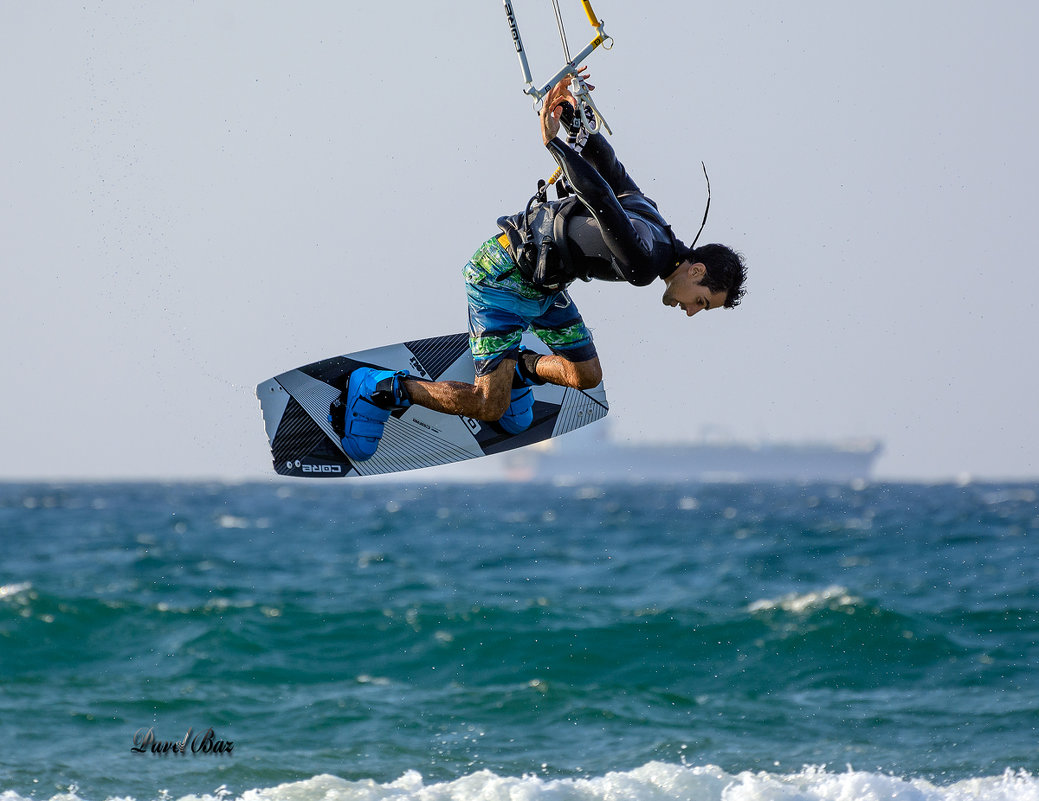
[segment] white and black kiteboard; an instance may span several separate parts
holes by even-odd
[[[496,423],[439,413],[417,406],[392,413],[374,457],[357,463],[346,456],[327,418],[330,403],[336,399],[353,369],[364,366],[393,370],[408,370],[412,376],[434,380],[454,380],[473,383],[475,372],[466,334],[456,334],[401,343],[335,357],[291,370],[258,385],[257,392],[277,474],[300,477],[335,477],[382,474],[448,464],[518,448],[563,434],[605,417],[609,409],[603,384],[591,390],[578,390],[549,384],[535,387],[534,422],[526,431],[511,436]],[[526,334],[525,345],[544,352],[544,346],[531,334]]]

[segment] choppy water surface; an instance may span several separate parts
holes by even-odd
[[[0,485],[0,798],[159,799],[199,795],[279,799],[673,798],[678,799],[1035,799],[1039,790],[1039,485],[915,486],[427,486],[303,482],[235,485]]]

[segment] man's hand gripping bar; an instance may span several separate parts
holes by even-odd
[[[592,100],[588,87],[579,75],[579,67],[591,53],[601,46],[607,50],[612,48],[614,40],[604,32],[604,23],[597,18],[589,0],[580,0],[590,23],[596,31],[596,35],[587,46],[555,74],[539,89],[535,88],[529,65],[514,12],[510,0],[503,0],[514,43],[520,63],[525,83],[524,92],[533,98],[535,110],[539,110],[546,94],[564,77],[570,76],[573,82],[572,92],[579,105],[579,115],[582,127],[591,134],[604,130],[608,133],[613,133]]]

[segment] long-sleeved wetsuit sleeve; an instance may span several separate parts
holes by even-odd
[[[641,193],[640,189],[628,174],[624,166],[617,160],[614,149],[603,134],[596,133],[589,137],[580,154],[605,180],[616,195],[634,192]]]
[[[616,198],[619,192],[640,191],[615,157],[609,143],[596,142],[590,154],[587,147],[582,155],[555,138],[546,146],[561,168],[580,202],[587,208],[597,222],[605,244],[612,254],[621,278],[636,285],[644,285],[651,282],[654,276],[647,276],[645,270],[639,268],[652,254],[652,243],[649,230],[640,233]],[[589,143],[597,139],[602,140],[602,136],[593,136]],[[593,164],[602,166],[602,173]]]

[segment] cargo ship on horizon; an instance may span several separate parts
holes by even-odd
[[[564,436],[500,455],[507,480],[518,481],[563,483],[584,482],[747,482],[762,481],[807,483],[821,481],[843,483],[871,480],[874,463],[884,448],[878,439],[868,438],[833,441],[750,441],[711,436],[685,442],[667,443],[618,440],[610,436],[609,427],[600,423],[580,429]]]

